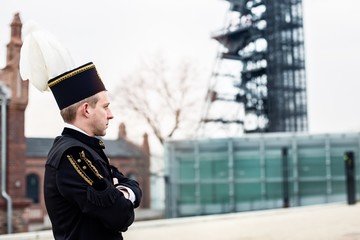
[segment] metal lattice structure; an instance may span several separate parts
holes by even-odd
[[[308,126],[307,117],[307,105],[303,27],[302,6],[302,0],[227,0],[230,4],[225,28],[213,34],[212,38],[218,41],[221,45],[213,72],[202,120],[204,128],[210,124],[220,126],[224,129],[232,129],[231,131],[246,133],[253,132],[296,132],[307,131]]]

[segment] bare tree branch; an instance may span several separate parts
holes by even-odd
[[[168,66],[164,58],[161,56],[150,62],[144,62],[131,74],[123,78],[115,94],[115,100],[123,111],[129,111],[135,114],[145,122],[162,145],[164,144],[165,140],[171,138],[180,131],[193,131],[190,126],[196,126],[198,122],[194,122],[194,114],[200,114],[201,101],[199,98],[204,95],[199,93],[200,89],[195,85],[199,80],[193,64],[188,61],[181,64],[177,65],[175,69]],[[187,129],[180,129],[183,127]]]

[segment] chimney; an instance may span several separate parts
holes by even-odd
[[[118,139],[122,138],[125,139],[126,139],[127,135],[126,131],[126,127],[124,123],[120,123],[119,128],[118,135]]]
[[[149,155],[150,154],[150,150],[148,138],[148,134],[146,133],[144,133],[143,138],[143,142],[142,147],[144,152]]]

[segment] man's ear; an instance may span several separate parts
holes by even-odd
[[[90,107],[88,103],[83,103],[80,107],[81,114],[85,117],[87,117],[88,119],[90,112],[91,114],[91,110]]]

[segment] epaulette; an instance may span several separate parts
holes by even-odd
[[[88,154],[85,149],[81,148],[73,148],[66,152],[66,157],[71,164],[79,175],[91,186],[95,188],[97,190],[102,190],[106,188],[106,183],[102,176],[98,171],[91,161],[87,156]]]

